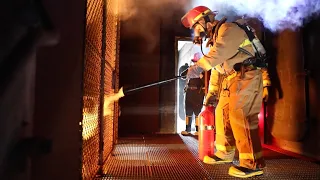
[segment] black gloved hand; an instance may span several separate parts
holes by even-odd
[[[181,71],[180,77],[181,75],[182,79],[186,79],[188,71],[188,69],[184,70],[182,73]]]
[[[195,36],[193,40],[193,43],[196,44],[201,45],[203,41],[202,39],[203,38],[199,36]]]
[[[218,101],[218,99],[216,94],[212,93],[209,92],[205,98],[203,105],[206,106],[215,106],[216,108]]]

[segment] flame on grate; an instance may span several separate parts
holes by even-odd
[[[120,88],[119,92],[117,93],[110,94],[106,96],[105,95],[104,104],[104,116],[111,115],[112,115],[113,111],[111,106],[110,108],[110,104],[111,104],[116,101],[117,101],[122,97],[124,97],[123,88]]]
[[[98,131],[97,132],[98,124],[98,120],[97,122],[98,114],[96,113],[90,113],[90,111],[84,110],[83,115],[83,129],[84,127],[82,134],[84,140],[87,140],[94,136]],[[117,101],[122,97],[124,96],[123,89],[122,87],[119,91],[119,92],[107,95],[104,100],[104,116],[113,115],[113,107],[109,105],[113,104],[113,102]],[[96,104],[95,106],[96,110],[98,108],[98,104]]]

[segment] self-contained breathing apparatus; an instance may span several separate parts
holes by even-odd
[[[253,31],[253,30],[249,25],[245,24],[242,25],[236,22],[232,22],[238,25],[238,27],[239,27],[245,31],[250,41],[255,52],[255,56],[246,50],[240,47],[239,48],[238,50],[252,57],[246,60],[242,63],[244,66],[249,65],[253,65],[258,68],[267,68],[268,66],[267,58],[265,49],[264,48],[260,41],[256,36]]]
[[[249,25],[245,24],[240,24],[237,22],[232,22],[234,23],[243,30],[244,30],[250,41],[255,52],[255,56],[248,51],[243,48],[239,47],[238,49],[240,53],[241,52],[244,53],[252,57],[245,60],[240,64],[243,66],[248,66],[252,65],[257,68],[267,68],[268,66],[266,51],[265,50],[259,39],[255,35],[253,30]],[[221,25],[226,22],[226,18],[223,18],[220,22],[215,25],[211,31],[211,34],[206,34],[205,32],[204,36],[199,35],[194,37],[193,43],[196,44],[200,44],[201,51],[204,56],[206,57],[208,56],[203,53],[202,44],[202,37],[207,38],[211,37],[211,39],[207,42],[206,47],[213,46],[215,39],[218,35],[218,31]],[[204,19],[206,23],[210,20],[207,18]],[[200,23],[197,24],[199,24],[206,30]],[[237,70],[237,68],[234,69]]]

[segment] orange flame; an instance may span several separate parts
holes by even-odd
[[[94,112],[88,112],[88,110],[84,110],[83,115],[83,122],[80,123],[80,125],[83,125],[83,129],[82,136],[83,140],[87,140],[94,136],[98,133],[98,112],[97,114],[99,104],[92,104],[92,109],[94,109]],[[122,97],[124,96],[123,89],[124,88],[121,88],[118,93],[113,93],[106,96],[105,95],[104,102],[104,116],[111,115],[112,115],[113,109],[113,107],[109,105],[111,104],[116,101],[117,101]]]
[[[105,95],[104,102],[104,116],[111,115],[112,115],[113,109],[112,111],[112,107],[110,107],[110,103],[111,104],[116,101],[117,101],[122,97],[124,97],[123,88],[121,88],[118,93],[113,93],[106,96]]]

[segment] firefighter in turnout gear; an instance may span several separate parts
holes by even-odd
[[[195,117],[195,127],[196,133],[195,131],[194,135],[198,135],[198,127],[199,123],[198,116],[201,111],[202,106],[204,97],[204,88],[203,73],[202,75],[203,70],[200,68],[195,68],[199,70],[198,72],[194,71],[193,73],[189,73],[186,77],[187,82],[185,87],[184,90],[186,94],[185,97],[185,112],[186,116],[185,120],[186,124],[186,129],[180,133],[183,135],[187,135],[191,133],[192,117],[194,113]],[[193,63],[200,59],[201,55],[200,53],[195,53],[193,59],[191,60]],[[181,73],[182,76],[187,75],[183,73],[185,72]],[[197,66],[195,65],[191,65],[191,67],[193,66]]]
[[[207,45],[210,49],[208,53],[198,60],[196,64],[206,71],[211,70],[209,90],[204,102],[204,106],[211,104],[219,95],[219,101],[215,111],[216,115],[216,138],[215,145],[216,151],[213,157],[204,156],[204,163],[213,164],[231,163],[234,157],[236,148],[239,150],[239,166],[233,166],[229,168],[229,175],[237,177],[245,178],[262,175],[265,162],[262,156],[262,149],[258,131],[258,116],[262,104],[263,98],[267,98],[268,92],[267,87],[271,85],[265,60],[265,52],[263,47],[255,34],[253,29],[242,19],[232,22],[226,22],[226,18],[222,18],[219,22],[215,19],[216,13],[204,6],[199,6],[192,9],[181,18],[182,24],[187,28],[193,29],[195,35],[194,40],[194,44],[201,44],[204,37],[209,38]],[[220,84],[219,82],[219,75],[223,76]],[[188,69],[191,71],[196,71],[193,69]]]

